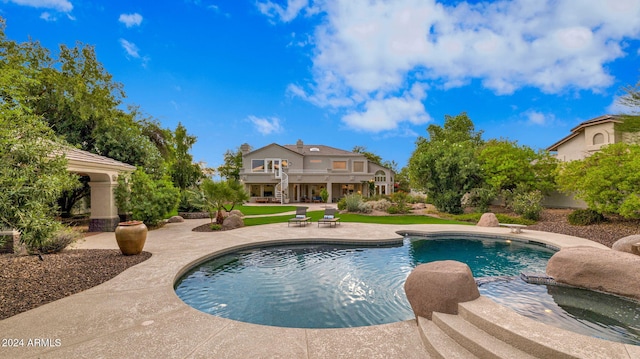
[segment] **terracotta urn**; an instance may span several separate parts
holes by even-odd
[[[142,252],[147,236],[147,226],[141,221],[130,221],[126,222],[120,222],[115,230],[115,234],[118,245],[121,251],[125,255],[136,255]]]

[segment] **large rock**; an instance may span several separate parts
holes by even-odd
[[[416,318],[421,317],[431,319],[433,311],[451,314],[458,314],[458,303],[465,302],[476,299],[480,296],[478,288],[468,265],[457,261],[445,260],[418,265],[409,275],[404,286],[405,292]]]
[[[172,216],[166,221],[169,223],[179,223],[184,222],[184,218],[180,216]]]
[[[236,215],[229,215],[228,217],[224,219],[222,226],[222,230],[227,230],[239,228],[244,226],[244,224],[243,220],[240,216]]]
[[[495,214],[493,213],[484,213],[477,224],[477,226],[488,227],[499,227],[499,222]]]
[[[552,256],[547,265],[547,274],[552,277],[558,282],[584,288],[612,293],[640,300],[640,256],[618,251],[588,247],[569,247],[561,250]]]
[[[612,245],[612,249],[623,252],[632,253],[633,253],[633,245],[639,243],[640,243],[640,235],[631,235],[622,238],[618,240]]]
[[[239,210],[235,209],[237,210],[232,210],[230,213],[230,215],[236,215],[240,217],[244,217],[243,213]]]

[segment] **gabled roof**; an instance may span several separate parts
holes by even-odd
[[[280,145],[276,143],[272,143],[268,145],[267,145],[249,152],[248,152],[242,155],[245,156],[252,154],[270,147],[276,146],[285,150],[293,152],[298,155],[302,155],[295,150],[296,149],[292,150],[291,149],[284,146]]]
[[[325,156],[358,156],[362,154],[360,154],[323,145],[308,145],[304,144],[306,145],[302,145],[302,155]],[[284,147],[294,152],[299,153],[297,145],[284,145]]]
[[[317,156],[362,156],[361,154],[339,149],[332,147],[324,145],[302,145],[302,151],[299,151],[297,144],[289,145],[280,145],[276,143],[275,142],[247,153],[242,156],[246,156],[252,154],[270,147],[276,146],[286,150],[294,153],[300,156],[310,155]]]
[[[574,138],[584,131],[584,128],[600,124],[612,122],[617,123],[621,123],[622,121],[620,118],[614,115],[604,115],[599,117],[598,117],[581,123],[577,126],[571,129],[571,134],[563,138],[557,142],[547,148],[547,151],[557,151],[559,146],[565,143]]]
[[[114,170],[125,171],[135,171],[136,167],[113,159],[95,154],[75,148],[69,147],[64,149],[64,153],[69,163],[68,167],[79,167],[83,168],[88,166],[92,168],[96,167]]]

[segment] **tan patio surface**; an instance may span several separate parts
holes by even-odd
[[[205,257],[232,248],[258,243],[291,242],[301,239],[327,239],[371,241],[397,239],[402,237],[396,233],[403,230],[430,232],[463,231],[498,234],[550,243],[559,247],[579,245],[602,246],[597,243],[573,237],[525,230],[522,234],[512,235],[507,228],[483,228],[472,226],[442,225],[378,225],[354,223],[344,223],[336,228],[309,226],[303,227],[289,227],[284,223],[247,227],[230,231],[202,233],[190,230],[210,220],[206,219],[166,225],[149,233],[145,249],[153,254],[150,259],[129,269],[102,285],[0,321],[1,339],[23,339],[23,347],[0,347],[0,358],[36,357],[41,358],[363,358],[429,358],[414,320],[384,325],[344,329],[292,329],[249,324],[221,318],[200,312],[183,303],[175,294],[173,285],[181,271]],[[87,237],[77,248],[118,248],[113,233],[104,233]]]

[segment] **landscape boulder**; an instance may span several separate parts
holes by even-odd
[[[477,226],[488,227],[499,227],[499,222],[495,214],[493,213],[484,213],[481,217],[477,224]]]
[[[240,217],[244,217],[243,213],[239,210],[232,210],[229,215],[236,215]]]
[[[450,260],[445,261],[437,261],[419,265],[411,272],[406,281],[404,287],[406,295],[416,318],[421,317],[432,319],[432,312],[438,312],[452,314],[458,314],[458,303],[470,301],[478,298],[480,294],[468,264]]]
[[[167,223],[179,223],[184,222],[184,218],[180,216],[173,216],[168,219]]]
[[[547,275],[553,277],[557,282],[588,289],[611,293],[640,300],[640,256],[614,250],[589,247],[570,247],[561,250],[553,255],[547,264]]]
[[[631,235],[622,238],[618,240],[612,245],[612,249],[623,252],[632,253],[633,253],[633,245],[639,243],[640,243],[640,235]]]
[[[243,219],[240,216],[233,214],[225,218],[222,225],[222,229],[225,230],[229,230],[243,227],[244,225]]]

